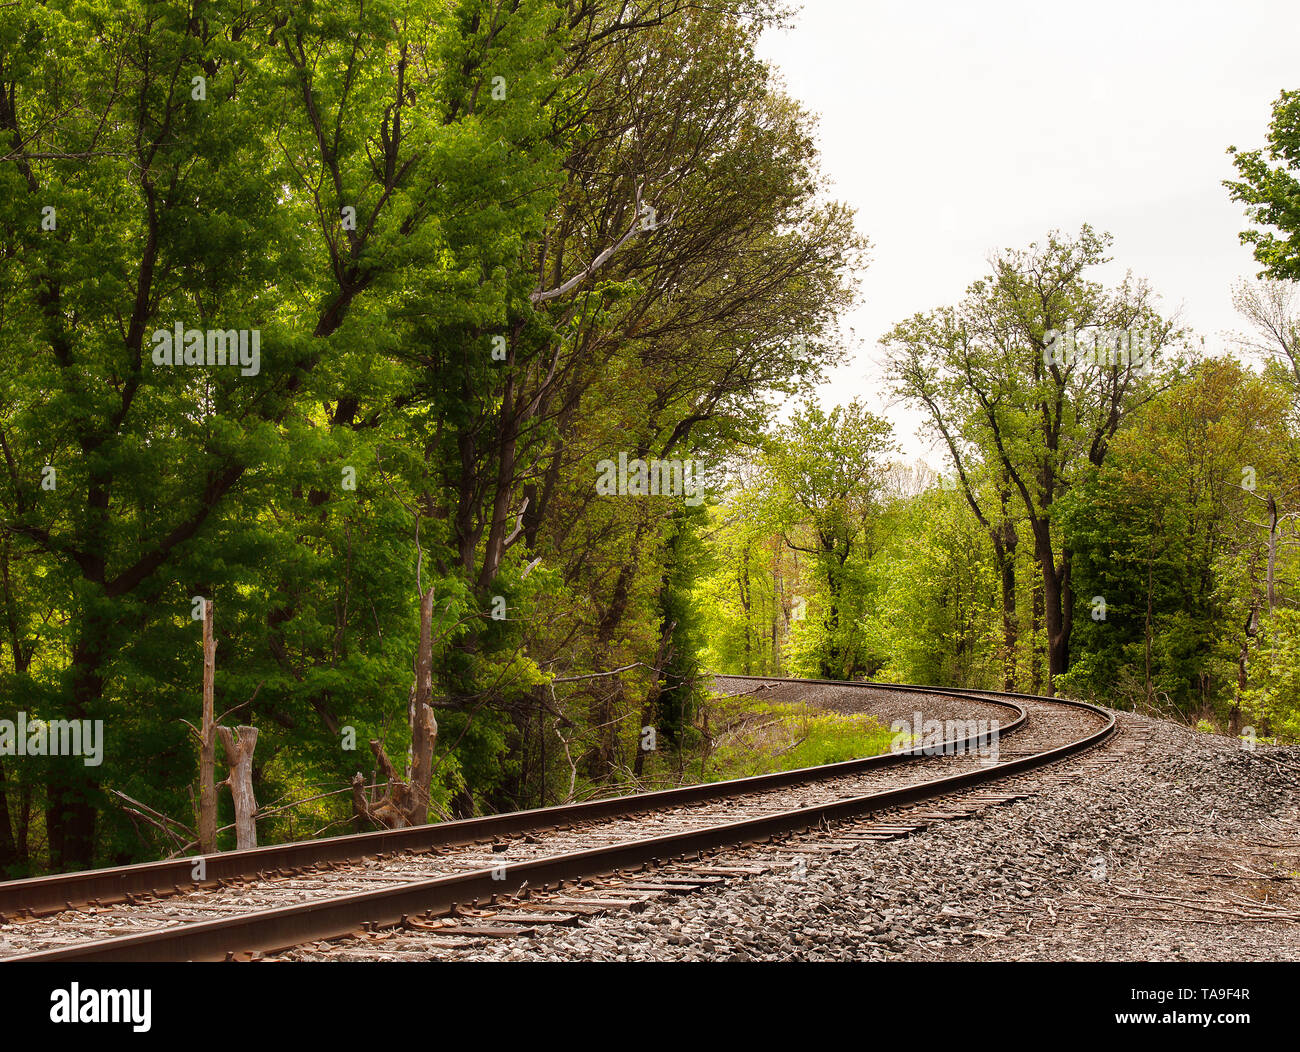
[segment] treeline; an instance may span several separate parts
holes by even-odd
[[[774,84],[753,43],[780,14],[765,0],[626,2],[622,0],[270,0],[191,3],[51,0],[0,11],[0,721],[102,721],[103,763],[6,749],[0,722],[0,872],[11,875],[121,863],[195,848],[202,601],[215,604],[217,718],[259,728],[253,771],[261,842],[550,803],[671,772],[671,747],[690,732],[706,628],[693,597],[710,516],[696,475],[758,441],[774,400],[809,389],[836,355],[829,336],[864,254],[848,210],[824,197],[809,119]],[[667,463],[665,496],[597,492],[599,463]]]
[[[741,467],[739,489],[713,512],[717,563],[698,589],[713,625],[710,663],[730,671],[874,679],[1069,694],[1269,737],[1300,739],[1300,409],[1300,301],[1287,275],[1239,285],[1234,296],[1245,330],[1233,352],[1213,353],[1158,313],[1147,285],[1130,279],[1110,288],[1091,277],[1108,259],[1109,238],[1086,227],[1075,237],[1051,236],[1025,250],[1001,252],[960,303],[903,320],[881,339],[882,366],[894,396],[921,411],[947,465],[943,475],[898,461],[891,426],[856,403],[828,411],[809,401]]]

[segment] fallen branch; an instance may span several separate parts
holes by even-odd
[[[1250,920],[1286,920],[1300,922],[1300,913],[1266,912],[1247,913],[1239,909],[1224,909],[1176,897],[1151,894],[1131,894],[1117,891],[1113,893],[1123,898],[1152,901],[1152,908],[1159,908],[1155,903],[1172,903],[1195,909],[1204,912]],[[1216,901],[1216,905],[1223,906],[1235,905],[1231,903],[1220,903]]]
[[[193,829],[181,823],[116,789],[109,788],[109,792],[133,805],[132,811],[160,829],[175,841],[181,841],[180,837],[164,823],[174,826],[185,836],[194,837]],[[141,809],[144,813],[133,809]]]

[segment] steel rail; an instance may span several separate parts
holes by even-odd
[[[675,788],[404,828],[272,845],[252,849],[38,877],[0,883],[0,918],[28,911],[38,914],[61,912],[83,904],[113,905],[128,901],[129,896],[218,888],[219,882],[252,879],[281,870],[299,869],[325,863],[350,862],[379,855],[457,846],[577,823],[630,815],[843,776],[897,764],[924,754],[920,745],[908,749],[826,765]],[[1018,732],[1028,720],[1024,709],[1014,701],[980,698],[1010,708],[1016,717],[997,730],[1002,737]],[[837,682],[837,686],[862,686],[947,697],[950,692],[921,687]],[[972,750],[986,744],[978,734],[944,744],[949,748]],[[204,881],[193,880],[194,863],[201,857],[204,863]]]
[[[1073,742],[992,766],[902,787],[758,817],[475,871],[214,920],[195,922],[154,931],[10,957],[9,961],[84,961],[88,962],[222,960],[237,952],[272,952],[308,942],[340,937],[355,932],[362,923],[397,924],[413,914],[446,912],[456,904],[489,897],[522,887],[543,888],[552,882],[606,876],[627,868],[786,835],[826,823],[899,807],[1029,771],[1069,757],[1103,743],[1116,731],[1115,717],[1092,705],[1070,699],[1038,698],[1046,702],[1083,709],[1103,718],[1102,728]],[[864,685],[823,680],[845,688]],[[808,682],[755,676],[773,682]]]

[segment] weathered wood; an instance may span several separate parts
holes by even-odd
[[[428,820],[429,797],[434,747],[438,730],[431,706],[432,696],[433,649],[432,630],[434,589],[431,587],[421,595],[419,647],[416,665],[416,686],[410,718],[412,735],[412,758],[403,810],[409,822],[414,825],[426,824]]]
[[[248,850],[257,846],[255,818],[257,808],[252,781],[252,760],[259,732],[255,727],[240,725],[237,729],[237,741],[229,727],[220,726],[215,729],[222,743],[229,769],[228,776],[222,784],[230,788],[234,804],[237,850]]]
[[[393,829],[428,823],[433,758],[438,729],[432,708],[433,648],[432,629],[434,593],[431,587],[420,596],[420,632],[416,663],[416,675],[408,701],[408,718],[411,730],[411,745],[405,778],[399,777],[380,740],[371,738],[369,745],[388,787],[387,791],[378,802],[367,797],[363,776],[357,772],[352,781],[353,810],[355,814],[375,824]]]
[[[393,829],[404,828],[409,825],[404,815],[393,803],[391,791],[377,802],[370,799],[365,792],[365,779],[359,771],[352,779],[352,790],[354,813],[365,820],[382,827]],[[380,766],[392,769],[378,740],[372,740],[370,744],[377,757],[382,757]]]
[[[204,653],[202,711],[200,745],[199,849],[203,855],[214,854],[217,849],[217,809],[215,779],[215,746],[214,687],[216,642],[214,636],[214,602],[210,597],[204,600],[203,623],[203,649]]]

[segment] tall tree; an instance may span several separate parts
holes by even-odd
[[[882,341],[890,352],[890,370],[901,393],[922,405],[941,428],[979,449],[1003,471],[1023,506],[1041,573],[1050,681],[1068,669],[1073,607],[1070,548],[1053,529],[1053,505],[1072,485],[1085,465],[1100,465],[1125,418],[1161,388],[1151,364],[1170,340],[1173,327],[1156,313],[1150,288],[1127,278],[1111,290],[1087,278],[1087,271],[1108,262],[1109,235],[1098,235],[1086,224],[1076,239],[1053,234],[1024,250],[1003,251],[992,259],[992,274],[972,284],[960,306],[914,316],[891,331]]]
[[[811,561],[810,570],[822,587],[821,677],[849,679],[860,669],[861,657],[851,594],[859,567],[873,555],[888,467],[885,456],[894,449],[891,425],[856,402],[826,411],[815,402],[805,402],[792,416],[788,432],[774,443],[769,458],[773,498],[785,510],[784,532],[786,546],[805,553]]]
[[[1080,620],[1073,641],[1080,654],[1068,682],[1091,695],[1119,696],[1154,707],[1171,707],[1188,715],[1212,714],[1222,698],[1233,694],[1244,657],[1266,603],[1266,533],[1248,524],[1259,516],[1255,506],[1294,486],[1286,455],[1288,399],[1284,385],[1257,376],[1231,359],[1206,359],[1145,407],[1116,439],[1114,451],[1101,468],[1091,471],[1061,503],[1062,526],[1076,557]]]
[[[1233,199],[1246,205],[1246,213],[1256,227],[1241,234],[1242,242],[1253,246],[1254,255],[1268,277],[1280,280],[1300,281],[1300,91],[1283,91],[1273,105],[1265,150],[1242,151],[1232,146],[1228,151],[1241,179],[1224,181]]]
[[[556,10],[543,0],[505,5],[433,0],[423,4],[209,5],[196,15],[187,5],[54,3],[0,12],[0,131],[5,137],[0,228],[3,232],[4,339],[21,352],[0,364],[0,432],[5,450],[0,511],[5,532],[50,566],[62,583],[70,658],[55,711],[68,718],[102,718],[122,730],[130,705],[120,666],[124,649],[219,580],[231,584],[229,565],[203,556],[238,549],[254,568],[260,554],[227,542],[235,503],[286,463],[339,454],[318,433],[367,425],[393,386],[381,354],[412,329],[391,302],[409,285],[474,292],[462,309],[484,311],[504,262],[517,258],[521,229],[546,210],[533,192],[555,151],[537,136],[553,86]],[[50,762],[47,826],[55,866],[87,866],[94,860],[100,774],[90,767]],[[203,341],[241,332],[260,341],[260,357],[232,367],[203,361]],[[200,342],[195,361],[159,360],[159,336],[194,331]],[[512,157],[514,183],[486,185],[485,149]],[[337,483],[312,488],[309,504],[324,505]],[[271,611],[273,626],[290,621],[292,604]],[[509,86],[504,100],[492,99],[495,76]],[[292,499],[282,474],[272,499]]]

